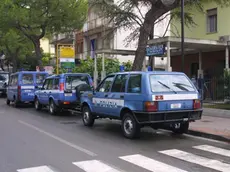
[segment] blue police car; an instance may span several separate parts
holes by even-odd
[[[41,110],[42,108],[47,106],[49,110],[50,114],[54,115],[64,110],[76,109],[76,108],[80,107],[80,96],[82,92],[92,90],[93,82],[89,74],[81,73],[64,73],[66,74],[54,75],[46,78],[41,89],[35,92],[35,98],[34,102],[36,111],[37,110]]]
[[[189,122],[201,119],[202,113],[202,107],[198,91],[189,78],[184,73],[159,71],[157,72],[126,72],[111,74],[106,77],[98,86],[95,90],[83,93],[81,97],[82,119],[85,126],[93,126],[95,119],[100,118],[104,118],[117,119],[122,121],[122,130],[125,137],[132,138],[139,136],[141,127],[150,126],[155,129],[162,128],[171,130],[176,133],[180,134],[187,133],[189,126]]]

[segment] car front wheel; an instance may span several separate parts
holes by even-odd
[[[58,108],[53,100],[50,100],[49,103],[49,112],[51,115],[55,115],[59,113],[59,109]]]
[[[86,106],[83,106],[82,111],[82,117],[83,123],[85,126],[89,126],[90,127],[94,125],[95,120],[91,112],[91,111],[88,106],[84,105]]]
[[[38,98],[35,98],[34,105],[36,110],[38,111],[42,109],[42,106],[39,101]]]
[[[122,121],[122,130],[125,137],[131,139],[136,138],[140,136],[140,127],[135,119],[131,113],[126,113],[123,118]]]

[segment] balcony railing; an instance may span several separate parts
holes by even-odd
[[[92,30],[97,28],[105,26],[103,27],[111,27],[113,26],[112,23],[109,23],[109,19],[101,18],[97,18],[89,21],[88,20],[84,27],[83,31],[85,32],[86,31]]]

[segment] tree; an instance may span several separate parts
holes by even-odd
[[[46,34],[53,33],[59,33],[70,32],[76,29],[81,29],[85,21],[87,12],[87,0],[27,0],[29,1],[21,0],[3,0],[0,5],[0,11],[1,9],[0,17],[1,25],[10,28],[15,28],[27,37],[33,43],[35,51],[38,64],[42,67],[42,53],[40,47],[40,39],[44,37]]]
[[[0,38],[1,36],[0,43],[0,50],[4,53],[7,63],[12,65],[13,67],[13,72],[16,72],[18,68],[22,65],[26,57],[32,55],[33,45],[32,47],[32,42],[29,40],[22,34],[18,31],[14,29],[10,29],[7,31],[1,30],[0,33]]]
[[[172,11],[172,15],[171,17],[178,17],[181,13],[177,10],[173,11],[172,10],[179,8],[181,0],[120,0],[114,3],[113,4],[113,0],[90,0],[90,6],[94,8],[98,8],[100,12],[109,18],[114,25],[115,30],[122,27],[133,31],[126,40],[131,41],[138,38],[138,46],[136,51],[135,58],[133,65],[132,70],[141,70],[142,66],[145,56],[145,49],[150,35],[153,29],[154,25],[161,21],[166,16],[169,11]],[[221,5],[230,5],[230,0],[185,0],[185,5],[189,7],[193,7],[194,6],[198,8],[202,11],[203,9],[202,2],[214,1]],[[192,16],[189,12],[186,12],[185,18],[193,23]],[[145,13],[142,11],[146,11]]]

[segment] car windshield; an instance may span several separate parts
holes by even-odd
[[[189,80],[183,75],[177,75],[164,74],[160,75],[150,75],[150,81],[152,92],[173,92],[175,93],[183,91],[187,91],[191,92],[196,90],[195,89]]]
[[[88,84],[89,86],[89,81],[87,76],[68,76],[66,79],[66,89],[74,89],[79,85],[84,84]]]
[[[46,74],[36,74],[36,84],[41,85],[42,85],[44,80],[45,80],[46,76]]]
[[[10,79],[9,78],[9,74],[5,73],[0,73],[0,80],[3,81]]]

